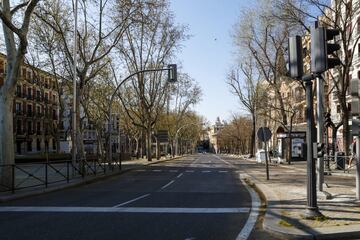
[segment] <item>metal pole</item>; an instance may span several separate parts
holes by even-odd
[[[73,133],[72,140],[72,160],[74,164],[76,163],[77,151],[76,143],[77,137],[76,115],[76,111],[77,87],[77,82],[76,84],[77,78],[77,16],[78,4],[78,0],[75,0],[74,11],[74,35],[73,56],[73,116],[72,114],[73,119],[72,128],[73,130],[72,135]]]
[[[324,129],[323,122],[323,79],[319,77],[316,78],[317,90],[317,141],[320,145],[320,143],[324,143],[323,138]],[[322,157],[318,157],[317,160],[317,179],[318,189],[319,191],[323,191],[324,177],[324,158]]]
[[[360,149],[360,137],[358,136],[356,136],[356,156],[355,160],[356,168],[356,199],[359,200],[360,200],[360,161],[359,157]]]
[[[316,181],[315,160],[313,157],[313,138],[314,140],[313,130],[314,125],[313,108],[312,82],[312,81],[311,80],[305,81],[306,89],[306,106],[307,129],[306,135],[307,147],[307,203],[306,218],[313,218],[321,215],[318,209],[317,202]]]
[[[260,128],[262,129],[262,133],[264,141],[265,157],[266,173],[266,179],[269,180],[269,169],[267,151],[267,141],[264,139],[266,139],[265,137],[265,133],[264,129],[265,127]]]
[[[108,163],[109,165],[112,161],[112,140],[111,142],[112,138],[111,134],[112,132],[112,111],[111,106],[110,104],[109,113],[109,117],[108,128],[109,140],[107,141],[109,141],[108,145],[109,144],[108,149],[109,153],[108,151]]]

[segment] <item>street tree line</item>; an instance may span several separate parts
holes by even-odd
[[[152,159],[152,146],[154,134],[159,129],[169,130],[171,150],[175,146],[175,135],[179,128],[190,122],[202,122],[201,117],[191,111],[192,106],[201,101],[201,89],[194,79],[184,73],[179,73],[178,82],[171,85],[167,80],[167,71],[161,71],[137,74],[122,85],[118,92],[114,91],[126,76],[148,69],[160,69],[175,61],[177,53],[181,50],[181,44],[188,38],[186,26],[175,24],[173,15],[169,9],[169,0],[104,0],[94,1],[78,0],[79,7],[77,13],[78,29],[74,33],[74,1],[58,0],[43,1],[39,0],[19,1],[3,0],[0,5],[0,15],[5,43],[7,66],[4,84],[0,88],[0,164],[14,164],[13,107],[16,85],[19,80],[20,67],[24,62],[50,72],[56,81],[56,90],[59,95],[59,122],[75,118],[78,128],[71,138],[77,147],[77,159],[85,158],[83,135],[86,119],[95,127],[101,158],[106,159],[111,139],[106,123],[110,122],[111,117],[108,111],[110,100],[113,95],[115,100],[111,107],[112,113],[119,114],[121,127],[130,139],[138,156],[146,154],[148,161]],[[1,182],[8,186],[12,173],[2,167]],[[67,116],[63,115],[75,100],[77,111]],[[196,136],[184,129],[180,134],[193,142]],[[74,73],[77,80],[76,99],[72,99]],[[59,148],[60,132],[56,129],[53,133],[56,138]],[[73,53],[74,44],[77,48],[76,58]]]
[[[251,155],[255,155],[255,130],[261,126],[268,126],[275,130],[280,127],[287,132],[292,132],[295,123],[301,121],[304,117],[303,107],[299,106],[297,94],[284,95],[284,86],[292,87],[298,89],[303,93],[305,92],[303,83],[289,77],[286,65],[288,38],[295,35],[305,35],[309,36],[311,27],[317,19],[321,25],[331,28],[340,29],[340,39],[337,40],[342,50],[337,52],[341,60],[341,65],[332,71],[328,71],[325,76],[327,82],[325,96],[326,102],[330,102],[333,95],[338,100],[339,104],[340,119],[332,127],[335,136],[338,129],[343,127],[343,150],[347,152],[350,142],[349,119],[351,112],[348,106],[347,97],[353,62],[354,55],[360,35],[358,35],[359,23],[356,17],[359,7],[359,1],[349,1],[341,0],[337,1],[315,0],[285,0],[267,1],[259,0],[253,5],[243,10],[240,15],[239,20],[235,25],[232,34],[236,51],[236,60],[228,75],[227,82],[231,91],[238,99],[243,110],[249,115],[252,122],[251,147]],[[286,159],[290,164],[291,158],[291,136],[287,141]],[[335,116],[336,112],[328,105],[325,110]],[[305,73],[310,71],[309,61],[305,60]],[[309,60],[309,50],[304,44],[305,54]]]

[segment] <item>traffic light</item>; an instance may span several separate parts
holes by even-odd
[[[324,27],[311,28],[311,72],[320,74],[327,70],[335,67],[336,66],[342,64],[339,58],[334,56],[334,53],[340,49],[340,45],[336,43],[329,43],[328,41],[334,40],[336,36],[340,33],[338,29],[327,29]]]
[[[318,158],[323,157],[325,152],[324,147],[325,147],[324,143],[317,143],[317,156]]]
[[[351,108],[352,120],[351,131],[353,136],[360,136],[360,121],[358,117],[360,116],[360,108],[359,89],[359,79],[353,78],[355,79],[351,79],[350,83],[351,101]]]
[[[333,124],[331,119],[331,115],[330,112],[325,112],[324,115],[324,125],[325,127],[329,127]]]
[[[302,77],[303,75],[303,68],[302,41],[301,37],[297,35],[298,36],[293,37],[289,37],[288,47],[289,51],[288,58],[289,56],[289,66],[290,76],[297,79]]]
[[[177,80],[177,65],[175,64],[169,64],[168,67],[168,81],[171,82],[176,82]]]

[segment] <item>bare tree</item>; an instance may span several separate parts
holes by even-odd
[[[261,102],[264,100],[264,92],[263,85],[261,85],[259,81],[260,76],[257,70],[256,65],[252,59],[246,58],[247,59],[244,63],[240,63],[239,67],[232,70],[228,76],[228,80],[227,82],[230,87],[230,91],[239,99],[240,103],[251,116],[252,126],[251,142],[250,153],[250,157],[253,157],[255,154],[255,146],[256,118],[257,112],[262,106]]]
[[[321,25],[331,28],[339,29],[340,33],[340,37],[337,41],[340,45],[342,50],[337,52],[342,64],[335,69],[327,72],[333,87],[331,89],[339,102],[341,119],[339,123],[333,126],[333,130],[336,134],[337,129],[342,125],[343,127],[343,133],[344,151],[348,152],[348,147],[350,144],[350,132],[349,125],[350,111],[347,102],[347,94],[351,78],[351,74],[354,55],[356,53],[355,48],[359,44],[360,35],[358,34],[359,28],[359,22],[356,17],[360,7],[360,1],[337,0],[333,1],[323,0],[278,0],[274,2],[278,10],[276,16],[281,20],[289,24],[301,26],[305,32],[310,33],[310,23],[318,19]]]
[[[139,8],[137,1],[131,1],[121,0],[113,1],[101,0],[97,2],[80,0],[80,15],[79,17],[80,27],[77,33],[78,37],[77,45],[79,50],[78,54],[79,62],[77,65],[76,73],[78,78],[76,105],[76,120],[78,128],[76,143],[78,148],[78,157],[83,158],[84,154],[84,150],[82,136],[81,119],[79,110],[82,102],[87,101],[84,97],[87,87],[91,82],[109,63],[108,57],[112,50],[119,42],[126,30],[132,22],[131,18],[136,13]],[[71,47],[73,43],[73,33],[70,27],[72,26],[71,18],[69,14],[73,12],[71,6],[68,1],[58,0],[51,0],[42,4],[40,9],[36,12],[36,16],[40,19],[57,33],[61,43],[63,51],[69,66],[73,66],[74,59],[71,51]],[[69,67],[69,76],[72,76],[73,73]]]
[[[267,85],[272,93],[276,114],[274,115],[281,126],[289,130],[289,115],[280,89],[282,82],[288,80],[285,59],[285,50],[289,33],[292,30],[287,23],[285,23],[274,16],[272,3],[270,2],[259,0],[256,6],[247,10],[247,11],[242,14],[238,24],[235,28],[234,36],[236,45],[240,56],[245,58],[251,56],[254,60],[256,68],[261,80],[266,82]]]
[[[132,27],[127,29],[123,40],[119,45],[119,50],[129,73],[133,73],[147,69],[162,69],[170,61],[179,45],[182,40],[186,37],[184,33],[185,28],[174,25],[172,16],[169,13],[167,0],[153,0],[151,5],[141,11],[142,13],[138,15],[138,19]],[[168,94],[168,85],[166,81],[166,75],[162,72],[155,72],[151,73],[142,73],[131,79],[130,84],[125,85],[126,93],[119,96],[124,106],[126,112],[133,124],[143,129],[146,133],[147,155],[148,162],[152,160],[152,155],[151,151],[152,145],[152,131],[158,119],[164,108]]]
[[[14,146],[13,123],[13,102],[15,94],[16,83],[17,83],[21,65],[27,50],[28,42],[27,37],[32,13],[39,1],[39,0],[19,1],[15,1],[19,3],[10,4],[10,0],[2,0],[0,3],[0,18],[2,22],[6,51],[6,58],[7,62],[6,67],[6,72],[4,82],[0,82],[0,160],[0,164],[14,164]],[[10,168],[2,167],[0,183],[1,185],[10,186],[12,179],[12,173]]]

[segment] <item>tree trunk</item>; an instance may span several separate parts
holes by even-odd
[[[158,139],[156,139],[156,159],[159,160],[161,156],[160,151],[160,143]]]
[[[255,156],[255,139],[256,123],[256,119],[254,113],[252,116],[252,130],[251,137],[250,154],[250,158]]]
[[[292,156],[292,120],[290,123],[289,133],[288,144],[288,152],[286,161],[287,161],[289,165],[291,164]]]
[[[348,122],[349,120],[349,112],[347,111],[345,111],[343,115],[343,144],[345,155],[348,156],[350,155],[349,148],[351,142],[350,139],[350,131]]]
[[[148,128],[146,132],[146,151],[147,159],[148,161],[152,161],[152,137],[151,128]]]
[[[4,87],[0,89],[0,165],[5,164],[10,166],[1,167],[0,190],[4,185],[7,188],[12,186],[12,180],[13,178],[12,173],[12,169],[11,164],[15,163],[14,143],[13,122],[13,100],[14,98],[12,93],[4,93]]]

